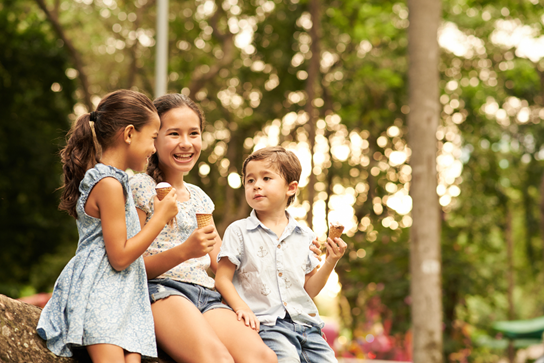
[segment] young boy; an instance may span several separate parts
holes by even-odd
[[[268,147],[254,152],[244,162],[242,171],[246,200],[253,210],[248,218],[232,223],[225,232],[220,252],[218,256],[219,264],[216,276],[216,287],[241,320],[259,333],[264,342],[277,354],[278,362],[308,362],[312,363],[337,362],[334,353],[322,336],[321,329],[324,325],[312,300],[322,289],[335,266],[348,246],[340,238],[328,239],[326,259],[320,269],[316,268],[318,261],[309,248],[316,236],[309,228],[299,225],[285,209],[295,198],[301,173],[301,165],[295,154],[280,147]]]

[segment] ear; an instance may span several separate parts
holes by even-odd
[[[127,125],[123,131],[123,139],[126,144],[130,145],[132,141],[132,137],[134,136],[135,131],[136,131],[134,126],[132,125]]]
[[[298,189],[298,183],[297,181],[293,181],[288,185],[287,196],[290,196],[295,195]]]

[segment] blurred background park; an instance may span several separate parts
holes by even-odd
[[[200,160],[186,180],[206,190],[216,205],[214,216],[220,235],[231,222],[249,215],[240,182],[241,161],[255,149],[269,145],[282,145],[296,152],[304,167],[300,193],[290,211],[325,240],[329,222],[341,221],[346,227],[344,239],[350,247],[317,302],[330,330],[339,335],[333,344],[341,357],[411,361],[410,274],[411,180],[411,151],[407,134],[408,96],[408,5],[404,1],[323,0],[311,9],[308,0],[169,0],[167,92],[182,92],[199,103],[207,117]],[[444,0],[438,33],[440,121],[436,134],[437,193],[440,206],[442,267],[443,349],[445,362],[506,362],[506,342],[493,327],[493,322],[544,316],[544,58],[544,9],[540,0]],[[0,293],[17,299],[51,291],[57,276],[76,250],[77,232],[74,220],[57,209],[62,176],[58,153],[71,123],[81,114],[94,110],[102,95],[122,87],[139,91],[153,98],[155,85],[156,0],[1,0],[0,9]],[[534,341],[517,341],[518,359],[531,362],[542,353]]]

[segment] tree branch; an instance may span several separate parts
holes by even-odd
[[[213,30],[213,35],[222,42],[223,57],[210,67],[210,70],[205,74],[197,74],[192,80],[189,88],[192,95],[196,94],[207,82],[215,77],[223,67],[231,64],[234,58],[235,47],[233,37],[229,32],[223,33],[218,29],[218,20],[224,13],[220,6],[215,13],[210,19],[210,25]]]
[[[75,48],[70,40],[66,35],[63,28],[58,19],[55,13],[49,11],[44,0],[35,0],[38,5],[44,12],[48,20],[49,20],[58,36],[64,43],[72,59],[75,68],[78,72],[78,77],[81,83],[81,87],[83,92],[84,103],[89,111],[93,109],[93,105],[91,101],[91,96],[89,90],[89,82],[86,73],[84,69],[84,65],[79,53]]]

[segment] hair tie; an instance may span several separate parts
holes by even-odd
[[[91,111],[93,112],[90,112],[90,121],[95,122],[97,121],[97,113],[95,111]]]

